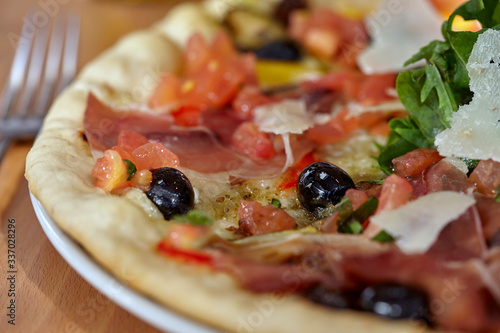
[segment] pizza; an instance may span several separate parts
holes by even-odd
[[[226,332],[325,332],[422,332],[431,331],[500,332],[500,150],[499,146],[500,38],[497,0],[459,2],[439,1],[278,1],[208,0],[204,2],[179,4],[150,29],[131,33],[83,69],[73,84],[56,100],[27,159],[26,174],[31,190],[57,224],[99,263],[126,284],[170,309]]]

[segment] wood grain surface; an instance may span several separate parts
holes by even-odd
[[[158,331],[113,303],[81,278],[64,260],[53,247],[43,232],[32,208],[26,181],[23,176],[26,155],[33,142],[21,142],[13,145],[0,165],[0,332],[66,332],[70,333],[97,332],[158,332]],[[174,2],[170,1],[131,1],[65,0],[0,0],[0,87],[5,82],[15,50],[11,37],[15,34],[19,35],[28,9],[44,12],[51,16],[62,11],[76,10],[81,13],[81,34],[78,67],[82,66],[111,45],[121,36],[129,31],[148,26],[165,15]],[[8,324],[8,318],[10,300],[9,291],[10,287],[8,259],[8,231],[9,219],[15,226],[15,300],[16,310],[15,325]]]

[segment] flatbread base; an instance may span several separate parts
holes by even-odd
[[[197,5],[182,5],[169,14],[165,19],[149,30],[132,33],[87,66],[72,85],[56,100],[47,117],[42,131],[27,159],[26,174],[31,190],[57,224],[87,251],[95,260],[129,286],[175,311],[224,331],[237,332],[320,332],[324,331],[401,333],[424,332],[429,330],[409,321],[388,321],[365,313],[327,309],[294,295],[270,294],[256,294],[243,290],[230,276],[212,271],[205,267],[184,264],[167,258],[156,252],[155,248],[165,233],[167,222],[153,217],[133,200],[105,193],[96,187],[91,171],[95,161],[82,135],[84,113],[88,95],[91,91],[104,101],[115,104],[140,103],[154,87],[150,84],[153,73],[176,72],[181,67],[180,48],[185,41],[177,32],[186,30],[186,24],[194,20],[198,30],[202,30],[208,35],[213,34],[218,24]]]

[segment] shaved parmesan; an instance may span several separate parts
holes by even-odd
[[[384,0],[378,10],[366,18],[366,25],[373,43],[358,56],[358,65],[365,74],[400,72],[403,68],[404,62],[417,52],[423,46],[436,39],[442,39],[441,31],[442,17],[427,0],[416,1],[412,0]]]
[[[262,106],[255,108],[255,116],[254,121],[262,132],[270,132],[276,134],[286,134],[284,133],[300,134],[314,125],[314,121],[310,115],[306,112],[306,105],[304,100],[285,100],[281,102]]]
[[[442,229],[450,222],[462,215],[468,208],[475,204],[475,200],[473,197],[455,192],[447,191],[443,191],[429,194],[407,204],[397,209],[389,211],[384,211],[372,217],[370,222],[382,228],[396,238],[396,243],[401,250],[408,254],[413,254],[424,253],[433,245]]]
[[[303,100],[285,100],[278,103],[270,104],[255,108],[255,116],[254,121],[262,132],[270,132],[282,136],[286,155],[286,161],[282,171],[283,172],[294,164],[293,152],[290,143],[289,134],[300,134],[302,133],[314,125],[314,119],[307,113],[305,101]]]
[[[472,51],[467,67],[470,78],[470,88],[474,93],[474,97],[470,104],[461,106],[453,116],[450,128],[445,130],[436,136],[435,143],[440,154],[444,156],[452,156],[465,157],[473,159],[492,159],[500,163],[500,105],[500,31],[488,30],[480,35]]]
[[[350,103],[346,106],[349,110],[348,118],[353,117],[358,117],[364,113],[377,112],[381,112],[404,111],[405,107],[404,106],[399,99],[391,101],[385,102],[379,104],[366,106],[358,103]]]

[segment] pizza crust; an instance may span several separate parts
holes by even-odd
[[[221,330],[233,332],[294,332],[334,330],[340,332],[423,332],[427,330],[406,321],[387,321],[368,314],[349,311],[337,311],[318,306],[296,296],[282,296],[278,294],[254,294],[241,289],[230,276],[193,265],[185,265],[162,256],[155,251],[155,247],[165,234],[168,223],[147,212],[133,200],[108,194],[97,188],[91,172],[95,161],[81,135],[83,116],[90,90],[107,103],[121,104],[126,102],[141,103],[130,92],[143,83],[148,74],[147,69],[157,67],[163,72],[176,72],[181,66],[179,46],[184,45],[188,35],[178,32],[200,29],[210,38],[218,27],[199,5],[182,5],[171,11],[166,18],[149,30],[132,33],[121,40],[115,46],[87,65],[73,84],[65,90],[52,106],[40,134],[27,158],[26,173],[30,189],[60,227],[81,245],[95,260],[125,283],[171,309]],[[193,26],[185,30],[193,22]]]

